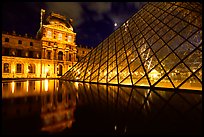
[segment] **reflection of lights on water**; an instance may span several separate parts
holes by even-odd
[[[48,79],[45,79],[44,84],[45,82],[45,90],[47,93],[48,89]]]
[[[79,98],[78,93],[77,91],[76,95],[77,99]]]
[[[27,81],[26,84],[27,82],[26,87],[26,91],[28,92],[29,83],[27,79]]]
[[[12,83],[12,93],[14,93],[15,84],[13,80]]]
[[[115,125],[114,129],[117,130],[117,126]]]
[[[79,82],[75,82],[74,84],[77,90],[78,90],[78,88]]]
[[[126,125],[124,131],[126,134],[127,129]]]

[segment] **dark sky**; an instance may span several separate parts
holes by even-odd
[[[35,37],[36,34],[40,26],[40,9],[42,8],[46,10],[46,14],[48,14],[53,11],[53,12],[58,13],[67,17],[67,21],[70,17],[74,20],[73,24],[74,30],[77,34],[76,43],[82,45],[90,47],[95,47],[103,40],[111,34],[115,29],[121,25],[130,17],[140,9],[146,2],[15,2],[4,2],[2,9],[2,31],[7,32],[11,32],[15,30],[17,34],[23,35],[26,33],[30,36]],[[117,22],[117,26],[113,25]]]

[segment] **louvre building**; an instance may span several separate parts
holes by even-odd
[[[66,80],[86,82],[122,85],[139,86],[143,87],[160,88],[185,89],[190,90],[202,90],[202,3],[176,2],[154,2],[152,3],[148,3],[140,10],[130,18],[114,32],[83,58],[61,77],[61,79]]]

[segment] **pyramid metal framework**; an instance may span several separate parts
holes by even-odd
[[[148,3],[108,37],[95,48],[88,53],[85,57],[62,76],[61,79],[66,80],[110,84],[125,85],[149,87],[153,87],[194,90],[198,90],[202,91],[202,3],[176,2],[151,2],[153,3]]]

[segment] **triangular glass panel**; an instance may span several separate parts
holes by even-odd
[[[110,83],[122,84],[129,83],[129,85],[135,85],[137,86],[142,85],[150,86],[148,80],[154,87],[169,87],[173,88],[173,86],[177,87],[193,73],[198,77],[200,83],[201,81],[202,71],[200,70],[197,72],[195,71],[202,67],[202,27],[201,23],[202,17],[202,12],[198,9],[202,9],[202,4],[198,3],[185,3],[157,2],[155,3],[149,2],[129,19],[125,22],[108,37],[99,44],[96,48],[91,51],[83,58],[63,75],[61,79],[68,80],[78,80],[87,82]],[[186,84],[191,81],[187,80],[184,84]],[[185,86],[181,84],[181,88],[185,88]],[[170,86],[165,84],[170,82]],[[173,83],[173,85],[171,84],[170,79]],[[147,73],[148,77],[144,74]]]
[[[127,67],[123,69],[123,70],[119,72],[119,83],[125,79],[128,75],[130,75],[129,71],[129,67],[127,65]]]
[[[114,84],[118,84],[118,79],[116,74],[113,78],[112,76],[112,79],[108,79],[110,80],[109,83]]]
[[[145,76],[140,80],[136,82],[138,83],[133,84],[136,86],[142,86],[149,87],[150,86],[146,76]]]
[[[159,87],[168,88],[174,88],[174,87],[167,76],[165,77],[160,81],[158,81],[160,82],[156,84],[155,87]]]
[[[187,67],[182,63],[181,63],[176,67],[168,74],[173,83],[176,88],[186,79],[191,75],[191,73]]]
[[[193,52],[191,51],[195,49],[195,47],[187,41],[185,42],[176,49],[175,52],[179,57],[181,59],[182,59],[187,56],[190,52]]]
[[[168,70],[170,70],[181,60],[173,53],[169,54],[171,55],[166,56],[166,58],[164,58],[162,62],[161,63],[161,64],[164,68],[167,73],[170,71]]]
[[[140,67],[133,71],[132,73],[132,77],[133,83],[135,83],[145,75],[145,72],[142,66],[140,66]]]
[[[187,57],[184,61],[187,66],[191,69],[191,71],[195,72],[196,70],[202,66],[202,52],[199,50],[195,50],[194,52]]]
[[[117,77],[117,69],[115,68],[111,70],[108,74],[108,81],[112,80],[116,75]]]
[[[202,65],[201,68],[195,73],[196,75],[200,80],[201,82],[202,80]]]
[[[149,71],[146,73],[148,73],[148,77],[150,81],[151,85],[155,84],[157,81],[165,75],[165,72],[159,63],[158,65]]]
[[[191,76],[188,80],[179,87],[179,89],[187,89],[198,90],[202,90],[202,84],[195,76]]]

